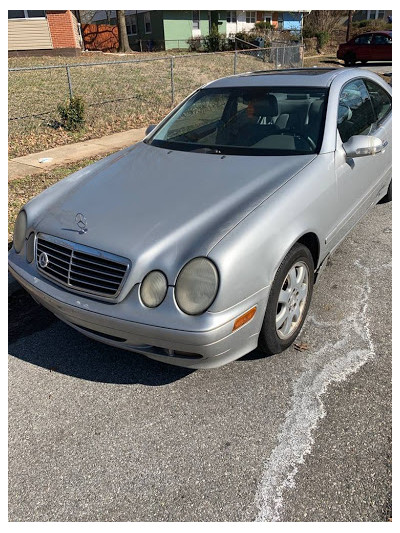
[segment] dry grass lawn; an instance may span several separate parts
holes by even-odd
[[[227,52],[215,54],[179,54],[174,58],[173,83],[174,98],[172,100],[171,59],[166,52],[158,53],[120,55],[95,53],[74,58],[49,57],[29,58],[10,58],[9,68],[56,65],[61,68],[17,71],[9,71],[9,157],[16,157],[57,146],[94,138],[157,122],[188,94],[203,84],[234,73],[234,54]],[[70,68],[70,76],[73,94],[83,98],[85,105],[85,127],[79,132],[69,132],[60,126],[57,106],[65,102],[69,96],[66,60]],[[275,68],[273,62],[263,61],[253,52],[244,52],[237,55],[236,73]],[[139,58],[155,61],[131,63],[122,62]],[[90,66],[90,62],[100,61],[105,64]]]

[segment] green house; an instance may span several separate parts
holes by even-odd
[[[189,49],[188,40],[198,37],[204,37],[208,35],[213,24],[218,25],[219,33],[226,33],[226,11],[186,10],[155,10],[153,11],[126,11],[126,21],[129,41],[132,48],[136,50],[141,49],[164,49],[168,50],[173,49]]]

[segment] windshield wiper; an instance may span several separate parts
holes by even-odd
[[[196,148],[189,150],[190,152],[203,153],[222,154],[222,151],[216,148],[206,147],[198,147],[200,148]]]

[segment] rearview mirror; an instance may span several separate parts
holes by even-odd
[[[383,145],[382,141],[378,138],[373,136],[363,135],[353,135],[347,142],[343,144],[343,149],[345,150],[347,158],[353,158],[365,156],[370,155],[375,155],[383,150]]]
[[[152,124],[148,126],[145,132],[145,134],[146,136],[157,127],[156,126],[155,124]]]

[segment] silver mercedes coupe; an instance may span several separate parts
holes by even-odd
[[[378,76],[366,70],[313,68],[248,73],[216,80],[195,91],[156,126],[150,126],[144,140],[72,174],[26,204],[16,219],[13,246],[9,254],[9,270],[34,299],[76,330],[96,340],[172,364],[193,368],[216,368],[258,348],[269,355],[281,352],[291,345],[304,323],[315,283],[330,255],[354,226],[376,203],[392,200],[391,87]]]

